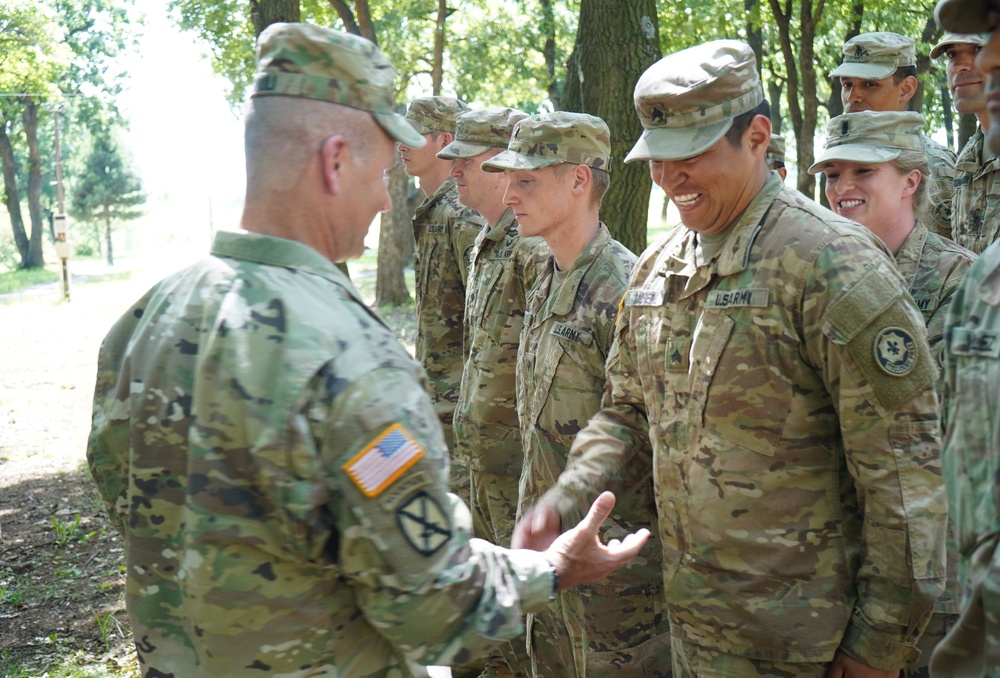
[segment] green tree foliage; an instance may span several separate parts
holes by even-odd
[[[115,225],[141,216],[140,206],[146,202],[140,178],[126,165],[117,147],[108,134],[100,134],[95,139],[93,149],[84,164],[83,171],[74,183],[71,204],[71,214],[77,221],[103,230],[104,247],[107,263],[113,265],[112,231]],[[100,231],[96,230],[94,240],[100,252]]]

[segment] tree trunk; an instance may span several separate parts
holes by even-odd
[[[556,24],[551,0],[541,0],[541,20],[539,28],[541,35],[544,39],[543,54],[545,61],[549,82],[547,89],[550,101],[555,110],[560,110],[562,106],[562,99],[558,80],[556,76],[556,51],[555,30]]]
[[[610,126],[612,147],[611,184],[602,206],[601,215],[614,237],[637,254],[645,249],[647,242],[646,230],[651,186],[647,163],[638,162],[625,165],[623,160],[643,131],[633,105],[634,86],[641,74],[661,56],[655,0],[581,0],[580,16],[574,49],[567,63],[566,85],[562,101],[566,110],[585,112],[602,118]]]
[[[28,258],[29,242],[25,231],[16,174],[17,167],[13,149],[7,130],[7,122],[0,109],[0,162],[3,171],[6,207],[10,218],[15,243],[18,249],[22,267],[26,266]]]
[[[812,0],[800,0],[798,28],[796,35],[792,35],[793,10],[791,0],[787,0],[783,8],[779,0],[768,0],[778,28],[782,52],[787,72],[786,101],[793,128],[796,132],[796,144],[798,172],[797,188],[808,197],[816,198],[815,179],[805,170],[814,162],[814,139],[818,117],[818,106],[815,58],[815,42],[816,28],[825,7],[825,0],[817,0],[815,9]],[[798,45],[798,55],[794,52]]]
[[[746,19],[746,25],[747,43],[757,56],[757,66],[758,74],[763,81],[763,33],[762,22],[758,5],[759,0],[744,0],[744,11]]]
[[[44,228],[41,206],[41,159],[37,141],[38,111],[38,104],[30,97],[26,97],[22,99],[24,105],[23,118],[25,135],[29,151],[28,174],[28,188],[27,195],[31,228],[28,252],[28,259],[25,264],[25,268],[42,268],[45,262],[42,248]]]
[[[375,304],[379,306],[396,306],[409,302],[410,296],[406,286],[404,273],[405,241],[413,239],[411,222],[406,211],[407,204],[405,171],[398,154],[390,171],[390,197],[394,206],[392,210],[382,214],[380,225],[379,246],[377,264],[376,293]]]
[[[112,240],[112,228],[111,217],[109,208],[105,205],[104,212],[105,233],[106,253],[106,261],[109,266],[113,266],[114,262]]]
[[[958,117],[959,121],[957,153],[961,151],[969,140],[975,133],[978,127],[978,120],[974,114],[960,114]]]
[[[299,0],[250,0],[250,15],[256,35],[260,34],[266,27],[274,23],[285,22],[300,23],[300,11]]]
[[[438,0],[438,8],[435,29],[432,68],[432,96],[441,96],[443,74],[443,56],[445,44],[445,37],[446,19],[448,15],[447,0]]]

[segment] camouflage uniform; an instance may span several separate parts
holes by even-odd
[[[523,451],[517,415],[515,370],[527,292],[541,273],[549,252],[542,238],[521,238],[512,210],[508,209],[496,224],[480,233],[475,244],[469,276],[466,317],[468,355],[454,421],[457,451],[469,459],[472,481],[472,509],[489,532],[479,536],[499,545],[509,546],[515,519],[518,483],[523,463]]]
[[[962,595],[961,616],[956,626],[935,651],[931,666],[932,676],[1000,676],[1000,606],[996,601],[995,591],[1000,587],[996,566],[1000,541],[1000,494],[996,480],[1000,472],[1000,426],[997,422],[1000,405],[1000,296],[1000,244],[994,243],[974,263],[953,297],[947,320],[945,443],[942,455],[950,505],[950,516],[956,531],[960,556],[959,573]]]
[[[469,543],[471,524],[467,509],[446,491],[446,458],[438,420],[422,387],[422,371],[334,265],[306,245],[260,235],[218,233],[211,257],[158,284],[117,322],[102,345],[88,460],[112,519],[127,539],[127,602],[144,675],[164,675],[409,676],[402,659],[443,664],[522,632],[520,614],[548,602],[552,581],[549,566],[538,552],[506,553],[480,541]],[[373,455],[392,446],[404,461],[395,480]]]
[[[565,467],[574,436],[600,408],[604,382],[604,364],[612,338],[615,315],[636,257],[613,238],[598,218],[592,191],[576,199],[585,201],[595,221],[571,222],[579,212],[571,205],[559,223],[548,226],[552,238],[571,231],[586,232],[594,226],[593,239],[559,272],[555,255],[549,256],[529,295],[517,363],[517,406],[525,459],[519,483],[518,518],[551,487]],[[669,625],[663,606],[658,553],[596,584],[561,593],[546,612],[527,616],[527,645],[533,676],[669,676]],[[603,120],[585,113],[557,112],[534,115],[518,122],[506,150],[481,164],[484,171],[535,171],[567,165],[586,165],[594,172],[605,171],[610,162],[610,132]],[[656,533],[654,493],[649,465],[638,465],[609,487],[617,496],[615,515],[607,529],[610,537],[617,538],[644,527]],[[516,186],[510,186],[507,199],[516,211],[522,205]],[[573,199],[562,193],[547,197],[548,201]],[[646,549],[660,550],[658,545],[650,542]]]
[[[956,163],[956,173],[953,206],[953,239],[959,244],[977,254],[981,253],[1000,236],[1000,157],[995,156],[984,162],[985,140],[983,131],[980,126],[967,143],[960,154]]]
[[[617,309],[636,256],[612,239],[603,223],[599,234],[558,284],[552,258],[529,297],[518,361],[518,406],[525,457],[519,492],[519,513],[534,504],[555,481],[565,467],[574,436],[600,408],[604,382],[604,363],[610,348]],[[528,616],[529,653],[535,658],[535,676],[558,675],[557,668],[565,668],[564,675],[601,676],[613,671],[627,676],[626,668],[632,666],[637,675],[669,675],[669,629],[663,604],[659,553],[646,552],[648,556],[636,566],[619,571],[603,582],[562,593],[548,612]],[[607,527],[607,538],[619,538],[644,526],[656,533],[652,480],[648,459],[609,487],[617,496],[616,517]]]
[[[522,632],[522,613],[545,607],[555,582],[543,553],[511,553],[470,538],[470,513],[446,488],[447,459],[439,422],[424,389],[424,374],[332,262],[338,251],[321,253],[303,242],[257,234],[219,233],[208,258],[158,283],[113,326],[100,350],[88,463],[113,522],[124,535],[127,567],[126,603],[144,676],[359,676],[381,678],[409,676],[411,663],[461,660]],[[426,141],[393,109],[394,70],[375,46],[363,38],[315,26],[277,23],[260,33],[252,120],[275,126],[290,102],[263,103],[258,97],[290,97],[342,104],[364,112],[394,140],[419,149]],[[299,232],[309,220],[289,214],[289,223],[272,226],[313,242],[322,235]],[[263,145],[247,122],[256,164],[276,160]],[[354,214],[335,231],[354,237],[364,222]],[[265,209],[258,199],[244,210],[244,223],[254,223]],[[297,116],[281,120],[280,134],[302,133]],[[302,104],[306,119],[326,114],[323,103]],[[325,189],[312,186],[283,195],[311,199]],[[251,166],[248,194],[263,180]],[[374,210],[372,194],[360,214]],[[327,107],[334,122],[343,112]],[[364,166],[354,159],[349,172]]]
[[[463,347],[465,300],[465,288],[472,248],[485,223],[478,214],[460,204],[453,179],[449,178],[417,208],[413,220],[415,245],[414,262],[417,332],[415,355],[427,372],[431,397],[442,423],[447,445],[451,452],[453,489],[464,486],[467,494],[468,459],[458,456],[451,427],[465,359]]]
[[[893,32],[876,32],[861,34],[850,39],[843,46],[843,63],[829,74],[834,77],[846,77],[879,80],[891,78],[898,68],[916,66],[916,54],[913,39]],[[922,134],[924,149],[928,162],[933,186],[930,192],[930,229],[945,238],[952,238],[952,206],[954,187],[956,155],[953,151]]]
[[[898,668],[915,656],[913,648],[944,582],[944,500],[938,463],[937,402],[932,388],[935,372],[920,320],[897,274],[869,232],[832,214],[787,189],[774,176],[728,232],[718,258],[704,262],[692,231],[677,229],[642,254],[630,282],[607,367],[609,392],[604,406],[573,444],[574,462],[551,497],[566,517],[579,514],[582,499],[602,486],[604,474],[634,463],[635,449],[652,441],[666,590],[672,633],[685,642],[743,657],[791,662],[830,662],[838,646],[875,667]],[[897,339],[906,343],[905,360],[893,355]]]
[[[930,220],[929,227],[938,235],[948,239],[952,239],[952,215],[953,211],[956,173],[955,167],[957,159],[954,151],[934,141],[925,135],[922,135],[925,153],[928,161],[932,182],[930,194]]]

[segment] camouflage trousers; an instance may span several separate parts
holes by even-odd
[[[927,627],[917,643],[917,647],[920,651],[920,656],[918,660],[906,666],[900,674],[901,678],[927,678],[931,675],[929,665],[933,651],[955,625],[959,616],[955,614],[943,613],[933,613]]]
[[[677,637],[673,637],[671,646],[675,678],[825,678],[830,663],[794,663],[759,660],[726,653],[713,648],[709,648],[686,642]]]
[[[935,678],[1000,678],[1000,607],[997,603],[997,585],[994,561],[998,549],[997,538],[984,540],[973,552],[968,563],[970,573],[962,609],[958,619],[947,635],[938,645],[931,660],[930,675]]]
[[[519,475],[500,475],[486,473],[473,469],[471,473],[471,494],[470,507],[472,511],[474,536],[509,548],[515,523],[518,495]],[[482,675],[486,677],[512,676],[526,678],[530,675],[530,665],[524,635],[500,646],[498,651],[486,658],[486,669]]]
[[[528,616],[527,631],[529,657],[533,677],[565,676],[569,678],[669,678],[672,674],[669,623],[658,596],[644,587],[639,591],[607,591],[598,593],[589,587],[561,592],[545,612]]]

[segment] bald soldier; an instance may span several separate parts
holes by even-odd
[[[410,676],[408,662],[445,663],[466,657],[522,632],[522,613],[543,608],[557,588],[600,580],[638,551],[644,533],[603,548],[595,534],[613,506],[613,495],[604,495],[579,529],[544,553],[507,551],[471,537],[468,509],[447,490],[447,460],[439,421],[422,384],[422,371],[334,264],[362,254],[368,225],[389,203],[383,176],[394,160],[394,140],[418,148],[424,140],[393,108],[393,69],[373,44],[359,37],[305,24],[278,24],[268,27],[259,37],[256,76],[246,118],[247,194],[239,231],[217,233],[210,256],[153,286],[112,328],[101,348],[87,461],[114,524],[124,536],[127,566],[126,603],[143,676],[188,678],[228,676]]]
[[[907,111],[918,86],[916,66],[916,55],[913,39],[889,31],[860,34],[849,40],[843,45],[844,62],[829,74],[839,78],[841,83],[841,97],[845,114],[863,111]],[[952,200],[954,185],[956,155],[953,151],[924,135],[923,139],[931,174],[929,228],[943,237],[951,238]]]
[[[717,40],[665,57],[644,72],[635,87],[635,104],[645,131],[625,161],[648,161],[652,177],[676,205],[683,224],[652,244],[639,258],[623,299],[607,364],[604,406],[574,440],[569,468],[517,528],[519,544],[541,547],[585,508],[586,502],[626,467],[642,462],[641,451],[651,445],[674,676],[892,676],[917,654],[916,645],[944,583],[945,498],[940,475],[936,375],[921,317],[883,245],[864,227],[839,217],[783,185],[764,163],[771,130],[753,52],[743,42]]]
[[[465,308],[465,287],[472,247],[484,223],[478,213],[460,204],[454,179],[449,176],[452,162],[436,157],[438,152],[453,141],[458,116],[470,109],[455,97],[418,97],[410,103],[405,118],[425,140],[425,145],[417,149],[401,142],[397,145],[407,174],[416,177],[426,197],[416,210],[412,221],[414,238],[414,273],[417,331],[414,355],[427,372],[431,397],[442,423],[446,443],[451,453],[451,489],[465,500],[469,500],[469,478],[468,461],[455,452],[452,424],[464,364],[463,323]]]
[[[517,123],[507,149],[484,163],[483,170],[506,173],[505,204],[513,210],[521,235],[543,237],[552,254],[528,295],[516,373],[518,415],[524,452],[518,499],[518,513],[533,505],[563,472],[574,436],[599,409],[604,390],[604,364],[610,347],[619,302],[636,257],[612,237],[598,215],[601,201],[610,181],[610,132],[602,119],[582,113],[556,112],[531,116]],[[527,645],[533,676],[579,678],[599,676],[669,676],[669,624],[664,610],[658,553],[600,583],[560,595],[545,612],[528,616]],[[655,530],[654,489],[648,461],[628,469],[613,485],[619,503],[607,529],[608,536],[632,532],[640,527]]]
[[[947,352],[946,359],[945,441],[942,455],[951,516],[959,549],[960,617],[954,628],[938,646],[931,661],[931,675],[937,678],[1000,677],[1000,571],[996,565],[1000,560],[1000,466],[1000,270],[1000,245],[995,239],[986,246],[965,277],[950,306],[946,329]],[[935,9],[937,22],[950,34],[982,36],[982,45],[976,45],[975,69],[985,80],[984,115],[980,118],[985,136],[984,156],[1000,154],[1000,14],[998,4],[988,0],[944,0]],[[996,232],[997,224],[983,223],[983,234]]]

